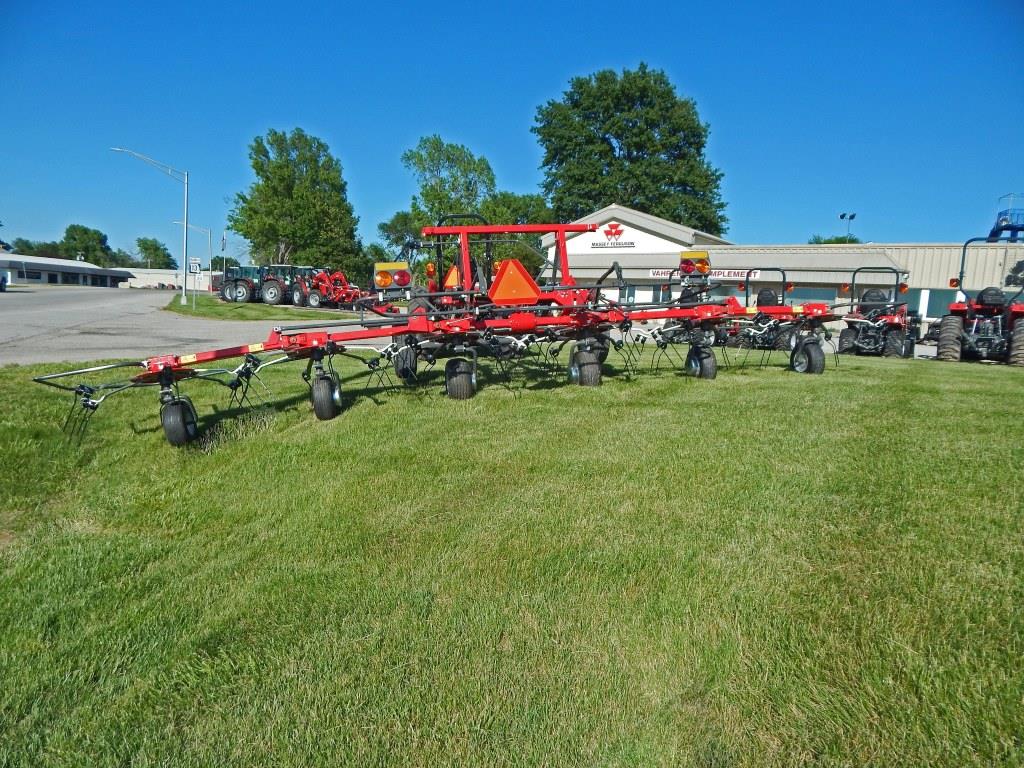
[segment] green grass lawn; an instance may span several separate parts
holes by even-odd
[[[535,378],[504,386],[491,380],[470,402],[448,401],[436,375],[417,390],[366,391],[355,367],[346,365],[346,410],[333,422],[315,422],[295,365],[269,370],[274,407],[245,416],[223,412],[224,391],[205,383],[192,388],[207,435],[184,451],[164,444],[153,391],[130,393],[103,406],[80,445],[57,433],[66,401],[26,379],[59,366],[0,368],[0,468],[0,765],[386,765],[983,766],[1024,763],[1024,524],[1024,446],[1014,417],[1024,388],[1024,371],[994,366],[854,358],[816,378],[775,369],[722,371],[714,382],[663,373],[607,377],[602,388],[585,389]]]
[[[354,313],[335,310],[315,310],[299,308],[284,304],[276,306],[265,305],[261,302],[245,303],[229,303],[212,294],[197,294],[195,298],[195,309],[193,310],[192,295],[188,294],[188,304],[180,305],[180,294],[176,294],[166,306],[165,310],[188,316],[230,320],[290,320],[311,319],[324,320],[331,317],[347,318],[356,317]]]

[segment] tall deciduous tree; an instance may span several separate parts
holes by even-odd
[[[178,264],[165,245],[154,238],[137,238],[136,243],[139,255],[138,263],[140,267],[156,269],[178,269]]]
[[[808,244],[852,244],[861,243],[861,241],[856,235],[846,235],[826,237],[815,233],[808,241]]]
[[[607,69],[586,77],[573,78],[561,101],[552,100],[537,109],[534,131],[543,150],[544,189],[559,220],[575,220],[612,203],[618,203],[719,236],[728,225],[719,186],[723,175],[705,159],[709,125],[700,121],[694,101],[680,97],[664,72],[641,65],[636,71],[624,70],[621,75]]]
[[[259,263],[280,262],[339,268],[354,274],[366,274],[368,268],[356,230],[358,221],[347,198],[347,186],[342,176],[342,166],[323,141],[297,128],[289,133],[270,129],[265,137],[256,137],[250,147],[250,158],[256,180],[246,193],[238,193],[228,219],[230,228],[251,242],[253,260]]]
[[[75,260],[80,257],[85,261],[102,266],[111,265],[113,250],[109,245],[107,235],[99,230],[73,223],[66,228],[63,240],[58,245],[58,249],[62,258]]]

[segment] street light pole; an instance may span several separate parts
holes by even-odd
[[[189,223],[185,223],[184,230],[187,235],[187,229],[190,228],[205,232],[208,236],[208,255],[210,266],[210,285],[212,288],[212,274],[213,270],[212,257],[212,229]],[[195,291],[196,287],[194,284],[193,289],[193,310],[195,307]],[[183,221],[174,221],[173,224],[182,225]],[[198,279],[194,279],[194,283],[197,282]]]
[[[188,260],[188,231],[189,185],[189,173],[172,167],[129,149],[114,147],[110,150],[128,154],[164,172],[170,177],[183,182],[184,186],[184,218],[182,256],[182,269],[183,277],[181,301],[183,305],[187,303],[186,292]]]
[[[857,214],[855,212],[849,213],[844,212],[839,215],[840,220],[845,220],[847,224],[847,229],[846,242],[849,243],[850,241],[850,227],[853,219],[855,219]]]

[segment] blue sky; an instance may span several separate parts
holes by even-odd
[[[634,68],[642,61],[667,73],[681,95],[695,98],[701,118],[710,124],[709,160],[723,171],[730,240],[742,243],[804,242],[812,233],[843,234],[839,211],[857,211],[854,232],[866,240],[954,242],[988,232],[1000,194],[1024,189],[1024,4],[1018,0],[926,3],[651,3],[347,4],[91,3],[0,1],[4,49],[0,57],[0,238],[59,239],[68,223],[81,223],[104,230],[115,247],[132,248],[136,237],[153,236],[180,251],[181,185],[109,147],[125,146],[191,173],[191,221],[221,233],[233,195],[252,183],[246,147],[258,133],[299,126],[325,140],[340,161],[365,242],[376,239],[376,224],[407,205],[415,187],[398,158],[422,136],[434,133],[488,157],[504,190],[538,192],[541,152],[530,130],[538,105],[562,95],[571,77],[605,69]],[[189,248],[205,254],[206,236],[196,233]]]

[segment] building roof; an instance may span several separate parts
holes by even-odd
[[[636,228],[654,235],[672,240],[687,246],[697,245],[730,244],[728,241],[713,235],[630,208],[616,204],[612,204],[572,222],[582,224],[602,224],[612,221],[628,224]],[[554,245],[554,236],[549,234],[542,237],[541,243],[543,248],[548,248]]]
[[[8,269],[13,268],[25,269],[30,267],[37,268],[43,271],[80,273],[119,276],[129,278],[133,276],[131,270],[116,268],[104,268],[89,262],[74,260],[33,256],[10,253],[0,253],[0,266]]]

